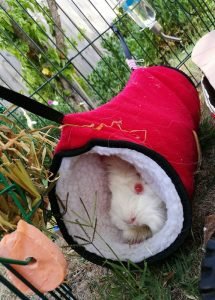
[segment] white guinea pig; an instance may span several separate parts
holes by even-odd
[[[112,222],[122,233],[123,240],[127,243],[132,244],[139,243],[152,236],[162,228],[166,220],[166,209],[164,203],[153,191],[149,185],[143,180],[137,172],[134,166],[116,156],[112,155],[113,156],[106,156],[103,160],[107,168],[107,171],[109,188],[112,194],[110,209],[110,215]]]

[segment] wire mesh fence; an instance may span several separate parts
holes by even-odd
[[[201,76],[190,60],[192,49],[198,39],[205,33],[213,29],[215,24],[215,2],[211,0],[181,0],[149,1],[155,10],[159,21],[163,26],[165,33],[181,37],[181,42],[167,41],[161,37],[157,36],[148,29],[141,31],[137,24],[118,6],[118,1],[112,0],[81,0],[48,1],[36,0],[29,2],[22,0],[0,0],[0,84],[8,88],[27,95],[47,105],[56,105],[55,109],[66,113],[86,110],[90,110],[112,98],[123,88],[130,74],[130,70],[125,61],[124,55],[119,42],[112,30],[112,24],[119,28],[127,43],[135,60],[139,63],[146,66],[164,64],[183,70],[198,85]],[[46,125],[47,121],[39,117],[26,112],[2,99],[0,103],[2,112],[13,119],[15,123],[24,128],[33,127],[36,121],[38,127]],[[56,299],[74,299],[71,290],[65,284],[50,294]],[[10,286],[10,282],[0,275],[0,281],[14,291],[22,299],[29,299]],[[39,293],[40,299],[48,299]]]
[[[44,1],[35,0],[28,3],[22,0],[11,1],[0,1],[0,13],[1,17],[0,32],[1,41],[0,52],[0,58],[2,62],[0,77],[0,83],[9,88],[28,95],[43,103],[49,104],[51,100],[57,104],[57,109],[65,113],[94,108],[99,104],[107,101],[121,90],[129,77],[129,70],[118,41],[111,29],[111,24],[115,24],[121,31],[126,40],[134,58],[138,60],[145,60],[141,63],[145,65],[162,64],[169,65],[183,70],[198,84],[199,78],[194,67],[190,64],[190,59],[192,48],[198,38],[208,31],[214,28],[215,20],[214,15],[215,3],[211,0],[150,1],[156,11],[157,17],[167,33],[181,37],[181,42],[170,42],[156,36],[147,29],[143,31],[122,11],[114,0],[93,1],[89,0],[81,1],[74,0],[56,1],[52,0]],[[8,103],[1,101],[2,108],[8,110],[8,115],[12,116],[21,126],[27,126],[22,112],[18,112],[18,107],[8,109]],[[46,123],[43,119],[32,116],[40,126]]]
[[[4,267],[8,270],[26,285],[34,294],[38,296],[40,300],[56,299],[57,300],[63,299],[70,300],[76,300],[76,299],[72,292],[71,288],[66,284],[68,283],[63,283],[57,288],[53,291],[48,292],[45,296],[43,293],[42,293],[36,288],[18,272],[13,268],[10,264],[1,262]],[[24,300],[28,300],[32,298],[30,298],[23,293],[17,288],[8,280],[3,276],[0,273],[0,282],[3,284],[11,291],[20,299]]]

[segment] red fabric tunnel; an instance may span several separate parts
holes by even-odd
[[[182,223],[180,232],[174,233],[170,242],[166,237],[166,245],[154,246],[157,242],[153,242],[151,254],[146,254],[141,245],[135,246],[131,255],[123,249],[117,252],[117,245],[113,244],[119,257],[123,261],[130,259],[139,264],[145,259],[154,261],[169,255],[181,244],[188,232],[191,224],[190,205],[189,201],[194,189],[194,174],[196,170],[198,159],[198,152],[196,132],[198,128],[200,116],[200,104],[197,92],[190,79],[183,73],[175,69],[162,66],[154,66],[145,68],[139,68],[133,71],[125,88],[115,97],[110,101],[94,110],[80,113],[69,114],[64,117],[61,138],[56,149],[52,168],[53,174],[60,173],[60,180],[63,181],[64,170],[62,163],[64,159],[83,157],[87,158],[86,154],[96,147],[102,147],[96,152],[102,155],[107,155],[100,149],[118,149],[118,154],[123,149],[133,150],[134,154],[147,156],[157,164],[166,174],[182,202]],[[97,263],[103,263],[106,259],[115,260],[113,256],[108,254],[108,250],[102,251],[102,245],[99,251],[84,246],[76,247],[81,242],[76,237],[74,226],[66,224],[66,219],[70,218],[69,212],[63,214],[63,208],[57,199],[56,194],[62,198],[65,198],[66,183],[60,182],[55,189],[51,191],[50,195],[52,207],[61,230],[65,238],[70,244],[75,245],[75,250],[88,259]],[[168,219],[171,214],[171,204],[167,201]],[[87,168],[86,176],[93,176]],[[71,168],[71,177],[76,169]],[[158,234],[157,239],[164,240],[162,239]],[[71,196],[68,201],[73,201]],[[76,184],[72,180],[71,185]],[[144,255],[138,254],[143,251]],[[159,181],[159,177],[154,180]],[[101,251],[105,255],[100,255]]]

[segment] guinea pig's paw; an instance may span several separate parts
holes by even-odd
[[[128,230],[124,230],[122,233],[123,238],[125,242],[131,245],[140,243],[149,238],[152,236],[152,233],[150,229],[147,225],[144,225],[140,227],[130,228]]]

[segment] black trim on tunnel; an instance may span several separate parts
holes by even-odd
[[[137,151],[149,157],[157,163],[166,173],[171,179],[181,200],[183,208],[184,219],[183,223],[183,227],[181,232],[173,243],[168,247],[164,250],[157,254],[146,259],[147,262],[150,263],[159,261],[165,258],[174,252],[183,242],[190,231],[192,221],[191,202],[186,191],[184,186],[178,174],[164,157],[152,150],[143,146],[131,142],[123,141],[118,141],[98,139],[94,139],[84,146],[80,148],[71,150],[63,151],[55,154],[52,165],[50,170],[55,176],[59,169],[63,158],[67,157],[71,157],[83,154],[91,150],[95,146],[99,146],[111,148],[125,148]],[[119,264],[119,262],[104,258],[88,251],[84,247],[79,245],[69,234],[61,216],[55,193],[55,186],[49,194],[49,197],[51,204],[52,211],[55,217],[62,234],[67,243],[79,254],[84,258],[92,262],[103,266],[110,267],[110,265],[106,262],[117,263]],[[140,267],[144,267],[144,261],[137,263]],[[121,262],[126,265],[128,265],[126,261]]]

